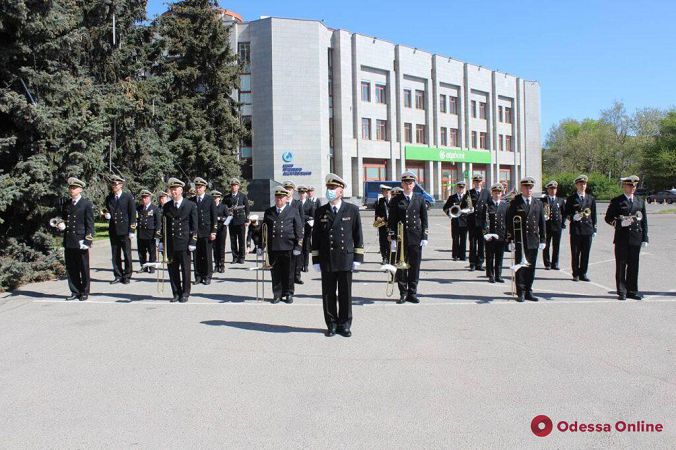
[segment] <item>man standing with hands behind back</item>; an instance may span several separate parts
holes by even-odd
[[[111,246],[114,279],[111,284],[121,283],[128,284],[132,275],[132,263],[131,240],[135,235],[136,223],[136,210],[134,198],[130,193],[122,191],[125,180],[121,177],[113,174],[110,178],[111,188],[111,193],[107,196],[105,201],[107,210],[104,214],[105,219],[109,221],[109,238]],[[124,256],[124,268],[122,264],[122,253]]]
[[[196,188],[196,195],[192,199],[197,206],[198,223],[197,228],[197,243],[195,255],[195,284],[201,283],[205,285],[210,285],[213,273],[213,242],[216,238],[218,225],[217,220],[217,209],[216,204],[212,196],[206,193],[207,182],[202,178],[198,177],[194,179],[194,184]]]
[[[232,259],[232,264],[243,264],[245,260],[246,243],[245,240],[245,231],[246,225],[249,215],[249,205],[247,195],[239,192],[240,188],[240,180],[234,177],[230,182],[231,193],[224,198],[223,203],[227,206],[230,213],[230,218],[225,220],[229,228]]]

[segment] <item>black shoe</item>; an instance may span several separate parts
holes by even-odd
[[[175,295],[170,301],[171,303],[178,302],[180,297],[181,296]]]
[[[545,270],[549,270],[552,268],[548,265],[546,265],[544,266]]]
[[[336,331],[342,336],[345,337],[351,337],[352,334],[350,330],[349,329],[345,329],[340,328]]]
[[[276,304],[280,302],[280,297],[274,297],[271,301],[272,304]]]
[[[475,269],[475,267],[474,266],[470,266],[469,269],[469,271],[474,271]]]
[[[299,280],[295,280],[294,283],[297,284],[302,285],[305,283],[302,280],[298,279]]]
[[[501,283],[505,283],[505,280],[501,277],[496,277],[495,280],[496,282]]]
[[[573,282],[574,280],[575,282],[579,281],[579,277],[577,276],[573,276],[572,280],[573,278]]]
[[[524,302],[524,295],[525,294],[521,293],[517,295],[517,297],[516,301],[519,302]]]
[[[407,298],[406,294],[401,294],[399,300],[397,300],[396,304],[401,304],[405,303]]]
[[[116,284],[122,282],[122,279],[120,278],[116,278],[110,282],[111,286],[113,284]]]
[[[224,265],[222,265],[218,270],[219,273],[224,273],[225,271]]]
[[[188,296],[186,295],[184,295],[180,297],[179,301],[180,303],[184,303],[188,302]]]
[[[202,277],[198,277],[196,276],[194,281],[193,283],[194,285],[201,284],[202,282]]]
[[[325,336],[330,337],[335,336],[336,332],[336,327],[334,326],[330,326],[325,333]]]
[[[72,294],[64,300],[69,301],[71,301],[79,298],[79,295],[77,294]]]
[[[477,265],[479,266],[475,266],[475,269],[479,271],[481,271],[485,269],[481,266],[483,265]]]
[[[580,275],[579,278],[580,282],[581,281],[589,282],[591,280],[585,275]]]
[[[293,296],[291,295],[287,295],[284,299],[283,301],[288,304],[292,304],[293,302]]]
[[[244,264],[245,262],[245,258],[241,258],[238,260],[238,264]]]
[[[79,296],[79,301],[87,301],[88,299],[88,295],[86,294]]]
[[[495,279],[493,276],[489,276],[489,283],[495,283],[496,280]]]
[[[409,295],[406,300],[411,303],[418,304],[416,303],[420,303],[420,302],[416,295],[414,294],[410,295]]]
[[[130,279],[126,278],[124,280],[123,278],[120,282],[125,285],[130,284]]]
[[[155,273],[155,268],[151,267],[150,266],[148,273],[153,274]]]
[[[209,285],[211,283],[211,279],[207,278],[206,278],[202,280],[202,284],[205,285]]]
[[[233,259],[230,264],[236,264],[238,263],[238,259]]]
[[[535,302],[536,302],[540,300],[531,293],[532,292],[527,292],[524,297],[527,300]]]
[[[458,261],[458,258],[457,257],[453,257],[452,260],[454,261]]]
[[[552,265],[551,268],[553,270],[560,270],[559,266],[557,265]]]
[[[643,296],[637,293],[629,293],[627,296],[628,298],[636,300],[642,300],[643,298]]]
[[[624,294],[618,294],[618,300],[622,301],[626,300],[626,295]]]

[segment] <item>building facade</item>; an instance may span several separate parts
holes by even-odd
[[[347,196],[363,196],[363,181],[395,180],[403,169],[415,171],[422,186],[436,198],[446,198],[448,187],[460,179],[469,180],[474,174],[483,174],[486,184],[507,178],[511,187],[521,176],[532,175],[539,181],[541,176],[540,91],[538,83],[377,38],[329,28],[319,21],[276,18],[267,18],[246,22],[236,15],[225,13],[224,18],[232,24],[231,39],[244,65],[239,92],[242,120],[251,126],[252,139],[242,143],[240,155],[243,160],[245,178],[284,180],[321,187],[326,173],[340,173],[348,183]]]

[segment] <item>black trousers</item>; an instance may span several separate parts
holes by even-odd
[[[572,275],[575,276],[579,276],[586,275],[588,269],[588,265],[592,241],[592,235],[570,235]]]
[[[217,231],[215,242],[213,240],[213,257],[216,267],[224,267],[225,261],[225,245],[228,232],[228,228],[224,226]]]
[[[191,257],[190,253],[187,249],[182,251],[174,251],[168,255],[169,257],[168,270],[171,288],[174,296],[189,296],[191,291]]]
[[[228,226],[230,234],[231,251],[233,260],[244,259],[245,257],[245,236],[246,228],[244,224],[240,225],[234,225],[230,224]]]
[[[626,295],[628,292],[633,294],[638,293],[638,277],[639,267],[640,245],[629,245],[625,243],[617,244],[616,242],[615,247],[616,271],[616,285],[618,295]]]
[[[546,245],[543,252],[543,261],[546,268],[551,266],[556,267],[559,265],[559,255],[560,243],[562,232],[561,230],[555,231],[548,230],[546,233]],[[550,250],[551,252],[551,260],[550,257]]]
[[[504,241],[491,240],[485,243],[486,263],[486,274],[490,277],[500,278],[502,276],[503,260],[505,245]]]
[[[207,237],[198,237],[196,246],[195,257],[195,278],[200,278],[211,279],[213,272],[213,256],[212,241]]]
[[[389,262],[390,254],[390,243],[387,238],[388,234],[387,226],[378,227],[379,247],[382,260],[385,260]]]
[[[269,256],[272,267],[271,274],[273,293],[273,297],[278,298],[294,294],[294,279],[295,261],[296,257],[292,255],[292,250],[287,251],[270,251]]]
[[[457,258],[464,261],[466,258],[467,232],[467,227],[452,226],[452,257]]]
[[[352,297],[351,293],[352,279],[352,271],[323,272],[321,273],[322,283],[322,293],[324,317],[328,328],[335,326],[349,331],[352,321]]]
[[[523,292],[526,293],[532,292],[532,287],[535,275],[535,268],[537,260],[538,249],[525,249],[525,259],[531,266],[523,267],[516,273],[516,288],[517,296]],[[518,263],[521,259],[521,246],[516,244],[515,257],[515,261]]]
[[[410,244],[406,246],[406,260],[410,266],[410,268],[406,270],[397,270],[395,277],[398,284],[400,295],[415,295],[417,292],[417,287],[419,279],[419,274],[422,250],[419,244]]]
[[[138,238],[137,241],[139,260],[142,267],[145,263],[150,262],[156,262],[156,246],[155,239],[142,239]]]
[[[119,236],[112,235],[109,237],[111,245],[114,277],[117,279],[130,279],[132,274],[132,263],[131,240],[127,234]],[[122,261],[122,255],[124,255],[124,267]]]
[[[312,227],[306,226],[303,240],[302,253],[303,258],[302,263],[302,270],[307,272],[309,265],[312,243],[311,245]]]
[[[470,252],[469,258],[470,266],[479,267],[483,265],[484,259],[484,241],[482,229],[479,227],[470,227],[469,230]]]
[[[69,288],[72,294],[80,296],[83,295],[89,295],[90,289],[90,277],[89,254],[88,250],[65,248],[65,260],[67,272]]]

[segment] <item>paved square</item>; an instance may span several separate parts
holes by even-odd
[[[371,211],[362,214],[368,256],[354,278],[353,338],[325,338],[318,273],[307,273],[292,305],[257,302],[251,256],[245,266],[226,266],[226,274],[216,274],[210,286],[196,286],[188,304],[169,304],[170,288],[167,281],[164,295],[157,294],[154,276],[135,274],[130,285],[113,285],[108,241],[96,241],[92,256],[92,294],[88,302],[64,302],[68,289],[65,280],[28,285],[0,298],[0,448],[93,447],[190,448],[204,447],[373,448],[596,447],[673,448],[676,438],[676,330],[676,288],[674,267],[676,215],[651,213],[664,207],[651,204],[649,214],[651,246],[641,254],[640,288],[647,296],[642,302],[615,300],[612,229],[600,220],[599,234],[592,246],[591,283],[570,281],[568,235],[562,239],[561,271],[543,271],[540,257],[533,291],[542,301],[519,304],[509,299],[510,284],[489,284],[483,274],[466,270],[465,263],[450,261],[449,221],[438,209],[431,212],[431,244],[423,251],[419,305],[398,305],[384,295],[386,275],[378,271],[377,237]],[[554,422],[613,423],[618,420],[663,423],[663,433],[554,433],[542,439],[529,430],[532,417],[546,413]]]

